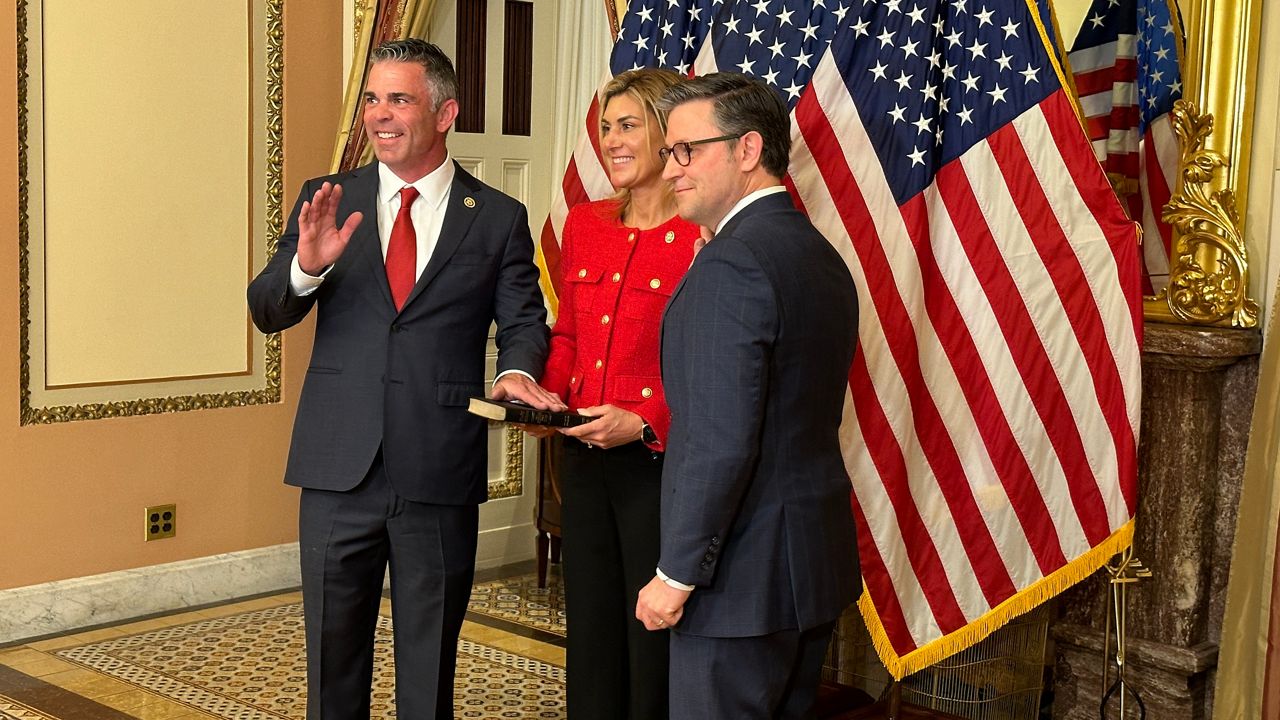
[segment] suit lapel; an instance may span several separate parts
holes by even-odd
[[[363,219],[351,239],[348,252],[354,251],[368,263],[371,276],[380,281],[372,283],[378,288],[377,292],[388,305],[392,303],[378,231],[378,207],[377,202],[378,182],[377,161],[357,170],[353,176],[342,184],[347,207],[363,213]]]
[[[717,236],[730,236],[744,220],[757,213],[775,210],[796,209],[789,193],[777,193],[760,198],[743,208],[726,223]],[[698,260],[696,255],[689,270],[684,274],[669,298],[664,311],[660,327],[660,352],[665,339],[668,318],[679,297],[692,270]],[[708,244],[715,242],[714,237]],[[707,251],[705,246],[701,252]]]
[[[481,183],[455,163],[455,175],[438,239],[429,261],[405,302],[406,308],[417,298],[444,267],[465,238],[472,224],[483,209],[483,202],[479,192]]]

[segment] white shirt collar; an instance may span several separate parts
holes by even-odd
[[[438,168],[412,183],[406,182],[384,164],[378,163],[379,183],[378,195],[380,203],[388,203],[406,186],[411,185],[417,189],[424,200],[437,205],[447,196],[455,175],[455,166],[450,155],[446,154],[445,159]]]
[[[730,210],[715,228],[715,232],[719,233],[728,222],[732,218],[744,208],[757,200],[766,196],[786,191],[785,186],[779,185],[773,185],[753,192],[740,199]]]

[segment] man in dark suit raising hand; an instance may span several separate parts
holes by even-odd
[[[662,491],[660,558],[655,578],[640,592],[635,615],[651,630],[671,628],[670,708],[672,720],[745,720],[807,717],[814,700],[824,655],[837,617],[861,589],[847,475],[838,435],[857,334],[857,297],[848,269],[836,251],[796,208],[780,182],[788,165],[790,130],[787,113],[778,96],[758,79],[723,73],[693,79],[669,90],[662,103],[668,112],[664,176],[672,182],[681,216],[715,231],[667,305],[662,332],[662,377],[672,415]]]
[[[496,322],[498,378],[491,396],[520,399],[542,409],[564,409],[559,398],[536,385],[547,354],[548,334],[526,211],[519,202],[479,182],[451,160],[444,140],[458,112],[456,75],[449,59],[435,46],[417,39],[390,42],[375,50],[364,96],[364,125],[378,161],[352,171],[306,182],[273,258],[248,288],[249,304],[255,324],[265,332],[283,331],[317,309],[315,341],[297,412],[285,480],[301,489],[299,533],[308,662],[308,719],[368,720],[375,630],[385,570],[390,568],[399,718],[452,718],[456,644],[470,592],[477,544],[478,504],[486,499],[486,424],[466,411],[469,397],[484,394],[485,352],[489,327]]]

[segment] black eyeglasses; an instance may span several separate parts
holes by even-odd
[[[711,138],[675,143],[669,147],[662,147],[658,151],[661,162],[665,165],[669,157],[673,157],[679,166],[688,166],[691,161],[692,146],[716,142],[740,139],[745,133],[735,135],[727,135]]]

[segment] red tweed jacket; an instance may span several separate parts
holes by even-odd
[[[625,227],[614,217],[615,201],[606,200],[576,205],[567,216],[562,237],[561,278],[558,316],[552,330],[550,351],[541,385],[559,394],[572,409],[609,404],[637,413],[652,427],[658,439],[650,449],[664,450],[671,419],[660,380],[659,346],[661,318],[668,299],[690,265],[699,228],[677,216],[655,228],[643,230]]]

